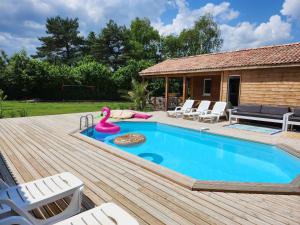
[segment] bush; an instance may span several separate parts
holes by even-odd
[[[131,60],[128,63],[128,65],[121,68],[116,71],[113,75],[113,79],[119,89],[124,90],[130,90],[132,87],[132,80],[134,80],[141,81],[141,77],[139,76],[139,72],[144,69],[154,64],[152,61],[147,61],[143,60],[139,61]]]
[[[18,110],[20,117],[27,117],[28,116],[28,112],[27,109],[23,108],[23,109]]]
[[[2,60],[0,74],[1,87],[8,95],[10,99],[28,99],[37,98],[47,100],[114,100],[120,98],[120,93],[117,91],[121,89],[127,91],[131,89],[131,84],[132,80],[141,80],[138,72],[154,64],[153,62],[144,60],[138,61],[132,60],[127,63],[129,64],[113,73],[110,68],[100,63],[95,61],[90,57],[85,57],[72,66],[61,64],[54,65],[44,61],[33,59],[27,56],[25,50],[15,54],[8,60]]]
[[[86,63],[83,63],[79,64],[75,67],[72,68],[71,72],[74,76],[75,77],[78,84],[86,86],[93,86],[94,88],[93,99],[115,99],[117,95],[116,88],[114,83],[112,79],[112,72],[105,66],[99,63],[95,62],[90,62]]]

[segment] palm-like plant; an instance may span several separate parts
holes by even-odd
[[[150,92],[147,90],[148,84],[147,82],[139,82],[135,80],[133,80],[132,83],[132,91],[129,91],[128,93],[130,100],[134,102],[134,105],[137,110],[141,110],[141,111],[145,110],[146,106],[150,96]]]
[[[2,106],[3,101],[7,98],[7,95],[5,95],[3,90],[1,88],[0,91],[0,118],[3,118],[3,104]]]

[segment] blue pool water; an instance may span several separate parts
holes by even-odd
[[[204,132],[199,132],[187,129],[151,122],[118,122],[122,132],[115,135],[104,135],[95,131],[92,127],[84,131],[83,134],[116,147],[127,152],[138,156],[183,174],[199,180],[216,181],[258,182],[277,183],[289,183],[300,174],[300,159],[297,158],[274,146],[211,134]],[[129,147],[118,146],[113,143],[113,139],[117,136],[131,132],[140,133],[146,136],[146,142],[142,144]]]

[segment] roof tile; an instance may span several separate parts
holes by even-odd
[[[268,66],[292,64],[300,64],[300,42],[284,45],[270,46],[241,50],[230,52],[226,52],[206,54],[179,58],[169,59],[155,65],[144,70],[140,72],[140,75],[152,75],[163,74],[182,73],[192,71],[197,71],[202,72],[214,70],[233,69],[249,67],[253,67]]]

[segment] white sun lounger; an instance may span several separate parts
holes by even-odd
[[[175,116],[176,118],[180,115],[183,115],[184,112],[187,112],[192,109],[194,102],[194,100],[186,100],[182,107],[176,107],[175,110],[169,111],[167,111],[167,115],[170,116]]]
[[[30,219],[33,224],[46,224],[53,223],[72,216],[80,212],[81,208],[81,200],[84,183],[68,171],[63,173],[26,183],[9,187],[4,181],[0,179],[0,215],[4,214],[11,211],[11,209],[17,209],[18,212]],[[37,219],[30,214],[29,211],[64,198],[70,196],[71,200],[69,206],[64,211],[57,215],[44,220]]]
[[[211,122],[215,121],[218,122],[220,117],[224,115],[225,115],[225,111],[227,103],[225,102],[216,102],[212,110],[210,110],[206,111],[203,115],[199,115],[199,120],[210,120]]]
[[[198,116],[201,115],[205,113],[206,113],[206,112],[209,108],[211,102],[209,101],[201,101],[198,107],[197,108],[193,108],[188,112],[184,112],[183,115],[189,117],[193,117],[193,120],[195,120],[200,117]]]
[[[100,206],[84,212],[72,217],[57,223],[50,223],[53,225],[117,225],[138,225],[138,222],[130,215],[120,207],[113,203],[105,203]],[[0,218],[0,224],[10,225],[14,224],[27,225],[36,225],[29,220],[28,220],[26,216],[21,213],[17,216],[8,217],[2,220]]]

